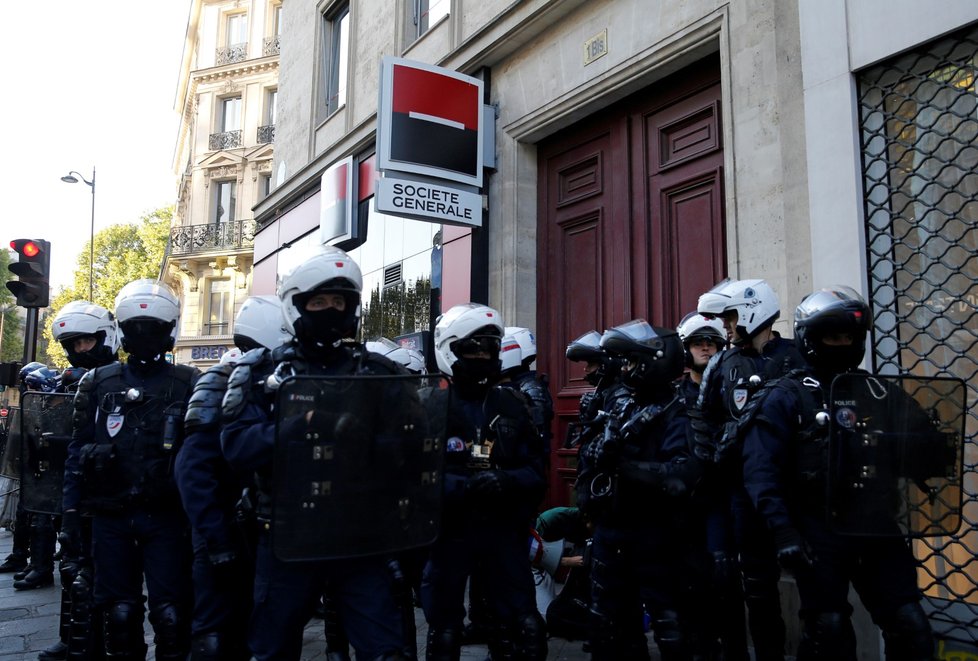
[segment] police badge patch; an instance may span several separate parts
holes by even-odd
[[[738,411],[742,411],[749,399],[749,390],[746,388],[735,388],[732,392],[732,401],[735,407]]]
[[[124,420],[124,415],[119,413],[112,413],[107,416],[106,423],[106,428],[110,437],[115,437],[122,428]]]

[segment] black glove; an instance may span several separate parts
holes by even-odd
[[[233,550],[208,554],[215,583],[221,592],[239,591],[244,583],[241,563]]]
[[[774,531],[775,542],[777,549],[777,556],[779,563],[785,570],[794,575],[811,570],[815,562],[814,556],[810,548],[797,530],[793,528],[782,528]]]
[[[714,461],[716,454],[717,436],[718,432],[707,420],[703,411],[695,407],[688,407],[687,412],[689,421],[689,431],[692,450],[694,455],[699,459],[707,461]]]
[[[735,578],[739,577],[739,573],[736,558],[723,551],[714,551],[712,554],[712,571],[714,586],[720,588],[729,585]]]
[[[62,547],[63,555],[69,558],[76,559],[81,558],[83,551],[82,546],[81,523],[81,518],[80,513],[76,510],[63,512],[59,541]]]
[[[478,504],[490,504],[499,501],[509,493],[513,485],[513,480],[506,472],[499,470],[484,470],[476,473],[467,478],[465,486],[466,495]]]

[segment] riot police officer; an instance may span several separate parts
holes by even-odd
[[[516,389],[495,386],[500,374],[500,344],[504,327],[498,311],[484,305],[468,303],[452,307],[437,320],[433,339],[439,371],[451,377],[451,400],[444,480],[444,507],[441,532],[433,547],[422,581],[422,603],[428,624],[427,657],[429,661],[458,661],[460,654],[466,580],[476,572],[483,588],[491,629],[489,647],[493,658],[545,659],[547,652],[545,624],[536,609],[534,581],[527,552],[527,533],[544,490],[547,449],[534,424],[526,398]]]
[[[190,579],[191,551],[188,524],[177,493],[172,467],[180,442],[185,408],[198,373],[195,368],[168,363],[165,354],[173,348],[180,316],[179,299],[166,285],[148,278],[124,285],[115,299],[115,314],[122,336],[122,347],[129,355],[127,362],[98,367],[84,374],[75,397],[74,431],[66,465],[63,506],[68,517],[84,508],[92,512],[95,605],[104,615],[105,652],[110,658],[143,659],[147,650],[143,637],[143,576],[148,590],[149,619],[156,633],[156,659],[182,659],[189,653],[192,588]]]
[[[258,485],[258,515],[269,524],[261,526],[256,555],[254,605],[248,641],[255,659],[300,659],[303,630],[328,582],[342,608],[342,623],[359,659],[402,659],[406,648],[400,611],[392,595],[392,577],[382,556],[365,556],[343,560],[284,562],[275,556],[270,532],[271,498],[274,492],[273,463],[277,429],[272,416],[276,385],[287,375],[333,376],[342,375],[388,375],[401,373],[396,364],[349,341],[356,336],[360,321],[362,277],[358,264],[340,249],[330,247],[306,260],[285,277],[279,289],[279,297],[295,336],[291,343],[275,351],[257,350],[245,353],[231,375],[223,404],[222,448],[226,459],[238,473],[254,472]],[[290,425],[282,434],[297,438],[317,429],[319,412],[311,409],[297,419],[278,422]]]
[[[631,396],[631,391],[620,379],[621,359],[611,355],[600,346],[601,335],[596,330],[591,330],[569,343],[565,353],[568,360],[585,363],[584,380],[596,389],[582,395],[580,399],[578,420],[569,430],[567,439],[564,444],[565,448],[580,447],[590,439],[603,433],[605,413],[614,409],[618,401]],[[578,489],[578,499],[588,496]],[[579,505],[583,506],[583,501],[579,499]]]
[[[220,363],[206,371],[197,382],[187,408],[185,423],[186,438],[176,458],[175,470],[178,488],[191,525],[193,546],[194,611],[192,625],[192,659],[196,661],[247,659],[251,656],[246,644],[247,622],[251,609],[254,569],[252,544],[236,520],[236,506],[248,482],[232,471],[223,456],[220,441],[221,402],[227,389],[227,380],[243,352],[258,348],[274,349],[288,342],[292,338],[287,329],[280,299],[275,296],[251,296],[241,306],[234,320],[233,335],[236,348],[223,353]]]
[[[713,462],[704,481],[709,492],[707,542],[714,561],[714,574],[720,582],[740,571],[743,578],[743,591],[748,610],[748,622],[756,656],[761,661],[778,661],[784,657],[785,637],[778,587],[780,572],[774,554],[773,542],[751,506],[742,484],[736,423],[753,394],[767,381],[782,375],[803,362],[792,341],[784,339],[772,327],[780,315],[780,304],[774,290],[764,280],[725,280],[700,297],[697,310],[703,316],[722,320],[732,347],[714,355],[705,371],[697,404],[691,410],[695,452],[700,457]]]
[[[554,409],[547,376],[531,368],[536,361],[537,351],[535,336],[530,329],[521,327],[506,327],[500,356],[502,364],[501,372],[505,383],[520,390],[530,400],[534,423],[549,449],[552,436],[552,423],[554,416]]]
[[[93,632],[91,617],[92,599],[91,518],[82,519],[76,511],[63,518],[60,537],[62,557],[59,565],[62,593],[59,640],[39,654],[40,660],[65,659],[71,650],[77,656],[88,654]],[[87,301],[73,301],[61,308],[52,323],[52,337],[61,345],[71,366],[62,372],[59,389],[64,392],[76,392],[80,380],[88,370],[113,363],[118,360],[119,335],[114,316],[106,308]]]
[[[31,555],[30,542],[30,515],[22,506],[18,500],[13,529],[13,546],[12,551],[0,565],[0,573],[15,573],[15,580],[21,579],[26,575],[29,565],[28,561]],[[26,390],[25,381],[26,376],[36,370],[46,366],[42,363],[33,360],[18,371],[18,381],[22,392]],[[9,457],[16,457],[15,449],[9,441],[4,447],[4,464],[14,464],[7,467],[16,475],[19,468],[13,461],[8,461]],[[16,438],[16,435],[12,435],[7,439]]]
[[[826,501],[826,473],[828,466],[828,426],[818,420],[818,413],[827,409],[828,388],[835,376],[855,370],[863,358],[867,333],[872,325],[872,312],[859,294],[847,286],[837,286],[816,291],[805,298],[795,311],[795,335],[805,359],[805,366],[765,388],[751,404],[742,421],[744,481],[750,496],[776,541],[779,562],[795,576],[800,595],[803,635],[797,658],[803,661],[814,659],[856,659],[856,646],[848,597],[850,582],[884,635],[887,659],[923,660],[933,658],[933,636],[920,602],[921,595],[916,583],[916,563],[906,541],[898,537],[844,536],[833,531]]]
[[[699,464],[689,453],[688,422],[684,404],[673,388],[673,381],[683,373],[683,346],[674,330],[653,327],[640,318],[606,331],[601,340],[602,348],[623,358],[622,378],[634,394],[611,412],[603,434],[580,448],[580,481],[585,482],[590,495],[586,510],[595,523],[591,552],[591,608],[593,621],[590,639],[592,659],[649,659],[643,627],[644,612],[648,613],[662,660],[692,658],[680,618],[683,558],[688,496],[699,478]]]
[[[712,356],[726,348],[727,344],[726,334],[722,321],[716,318],[708,319],[694,311],[687,314],[676,328],[683,345],[687,371],[679,385],[680,393],[688,407],[693,406],[698,398],[704,372]]]

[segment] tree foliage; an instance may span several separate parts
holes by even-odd
[[[168,206],[146,214],[135,224],[121,223],[104,228],[96,233],[94,247],[94,277],[92,281],[92,298],[89,297],[90,243],[86,242],[78,257],[72,285],[62,288],[52,299],[44,325],[44,336],[47,340],[46,362],[62,367],[68,366],[62,347],[54,341],[51,332],[51,323],[63,306],[70,302],[78,300],[89,300],[113,311],[115,297],[123,286],[134,280],[142,278],[158,278],[162,264],[174,207]]]
[[[4,286],[0,285],[0,310],[2,310],[2,339],[0,339],[0,362],[10,362],[22,360],[23,355],[23,322],[20,317],[21,309],[15,306],[15,296]],[[0,252],[0,282],[6,282],[17,278],[8,270],[8,266],[13,260],[10,251],[3,248]]]
[[[363,302],[362,319],[362,335],[365,340],[372,340],[382,337],[392,339],[401,335],[429,329],[430,319],[430,302],[431,284],[429,276],[382,289],[378,286],[371,291],[367,300]]]

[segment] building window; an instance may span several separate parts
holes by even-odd
[[[858,77],[868,285],[875,321],[872,334],[874,371],[918,377],[953,376],[962,379],[968,387],[967,400],[973,402],[978,392],[978,327],[978,167],[978,26],[973,26],[859,72]],[[966,516],[958,534],[927,537],[914,541],[913,548],[923,567],[917,574],[938,634],[978,645],[978,538],[973,517]],[[965,451],[963,474],[963,512],[978,512],[978,453]],[[978,407],[965,408],[965,444],[972,449],[978,438]],[[932,518],[934,511],[948,515],[940,495],[934,500],[923,491],[919,501],[929,505],[922,516]]]
[[[260,199],[267,197],[271,191],[271,174],[262,174],[259,178],[259,183]]]
[[[202,335],[226,335],[230,333],[230,322],[232,315],[233,291],[230,278],[215,278],[208,281],[206,321],[203,325]]]
[[[282,23],[281,24],[282,12],[282,3],[274,3],[270,6],[269,13],[269,30],[265,33],[271,36],[266,36],[263,45],[263,49],[262,56],[268,56],[280,54],[280,42]]]
[[[222,132],[236,131],[240,129],[241,110],[241,97],[229,97],[221,100],[221,111],[220,124]]]
[[[246,13],[234,13],[225,17],[223,46],[217,50],[217,65],[223,65],[247,60],[248,35],[248,18]]]
[[[258,135],[257,140],[258,144],[266,144],[274,142],[274,133],[276,121],[277,95],[277,90],[271,89],[266,92],[263,117],[263,123],[258,129]]]
[[[349,14],[349,4],[344,4],[334,11],[324,15],[323,26],[323,54],[324,58],[323,105],[325,116],[329,116],[345,104],[346,96],[348,68]]]
[[[408,4],[411,12],[410,24],[413,29],[411,41],[420,37],[443,18],[449,14],[450,0],[410,0]]]
[[[226,222],[235,220],[236,210],[236,181],[216,182],[215,193],[215,201],[213,217],[213,223],[219,223]]]

